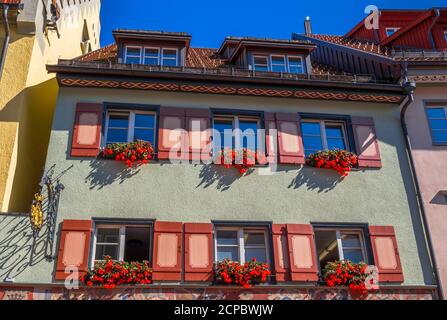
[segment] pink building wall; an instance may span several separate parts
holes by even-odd
[[[446,195],[440,194],[441,191],[447,191],[447,146],[437,146],[433,145],[430,129],[425,109],[425,102],[439,102],[447,107],[447,85],[437,84],[437,87],[427,87],[419,85],[416,91],[414,103],[409,106],[406,116],[406,119],[412,147],[416,170],[420,185],[421,192],[425,207],[427,220],[432,239],[434,252],[437,260],[440,284],[445,298],[447,297],[447,202]]]

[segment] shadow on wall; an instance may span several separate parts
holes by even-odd
[[[111,160],[105,160],[97,159],[90,163],[91,170],[85,179],[85,182],[89,184],[91,190],[96,189],[100,190],[105,186],[113,184],[115,181],[121,184],[135,175],[139,173],[140,169],[139,167],[135,167],[131,168],[126,167],[124,163]]]
[[[297,175],[291,182],[288,187],[289,188],[297,189],[305,185],[307,189],[312,191],[317,190],[318,193],[324,192],[328,192],[334,189],[337,185],[339,183],[343,181],[344,177],[332,170],[326,169],[320,169],[308,168],[304,167],[299,170]]]
[[[238,171],[237,169],[233,168],[228,169],[222,166],[211,164],[203,165],[199,175],[200,180],[201,179],[200,183],[195,187],[197,188],[202,187],[207,188],[217,183],[216,188],[221,191],[225,191],[229,189],[234,182],[242,177],[243,177]],[[247,175],[251,174],[256,170],[250,169],[244,174]]]
[[[0,230],[2,230],[0,242],[0,281],[3,281],[6,277],[14,278],[23,273],[26,269],[34,266],[45,260],[45,241],[47,237],[46,223],[44,221],[44,226],[36,240],[33,237],[29,216],[24,216],[0,215]]]

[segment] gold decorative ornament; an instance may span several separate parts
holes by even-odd
[[[42,229],[43,223],[43,211],[42,207],[43,197],[40,193],[35,193],[34,198],[31,209],[31,217],[30,215],[31,223],[31,227],[33,231],[37,233]]]

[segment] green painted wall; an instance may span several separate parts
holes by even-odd
[[[55,164],[57,173],[65,171],[61,179],[65,187],[60,200],[58,220],[69,219],[89,219],[93,217],[122,218],[149,218],[169,221],[198,222],[207,222],[211,220],[239,220],[272,221],[276,223],[344,222],[359,222],[374,225],[392,225],[396,228],[398,243],[407,285],[432,284],[431,272],[405,153],[404,143],[399,123],[398,109],[396,105],[298,100],[284,99],[243,97],[114,90],[61,88],[58,100],[46,163],[47,168]],[[113,102],[151,104],[176,107],[230,108],[286,112],[307,112],[374,116],[383,164],[383,169],[354,172],[341,182],[335,172],[319,169],[281,166],[274,176],[261,176],[256,172],[241,179],[234,171],[201,165],[153,163],[132,171],[127,170],[122,164],[108,161],[70,159],[69,152],[76,102]],[[50,282],[54,263],[39,262],[35,267],[25,269],[15,280],[22,282]],[[1,228],[0,237],[4,237],[7,228]],[[4,269],[0,268],[0,276],[4,275]]]

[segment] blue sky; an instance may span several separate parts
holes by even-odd
[[[224,1],[186,0],[134,0],[130,1],[114,0],[102,0],[102,21],[101,44],[106,45],[112,43],[113,39],[111,35],[113,29],[122,28],[189,32],[192,36],[192,46],[218,48],[225,36],[248,36],[290,39],[292,32],[303,33],[303,21],[306,16],[311,16],[314,33],[337,34],[344,34],[353,26],[365,17],[364,10],[367,5],[375,5],[382,9],[391,8],[406,8],[411,9],[447,6],[446,0],[322,0],[276,0],[272,1],[262,0],[228,0]]]

